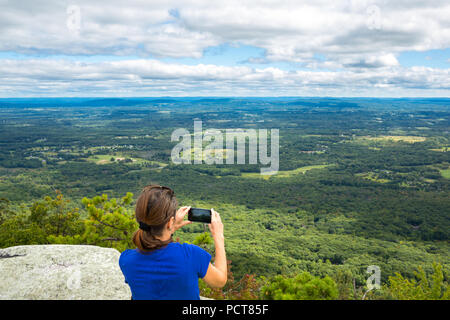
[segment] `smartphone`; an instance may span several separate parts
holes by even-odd
[[[211,223],[211,210],[205,209],[194,208],[190,208],[190,209],[188,213],[188,219],[189,221],[206,223],[209,224]]]

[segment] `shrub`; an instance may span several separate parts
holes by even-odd
[[[385,286],[385,290],[390,294],[393,299],[404,300],[450,300],[450,289],[447,282],[444,279],[444,275],[441,264],[433,263],[433,274],[427,275],[423,269],[424,268],[418,267],[418,272],[414,272],[417,279],[407,279],[397,272],[395,276],[389,277],[389,286]]]
[[[293,278],[289,278],[279,275],[274,278],[266,285],[262,288],[261,293],[263,299],[276,300],[332,300],[338,298],[338,291],[336,283],[331,278],[327,276],[323,278],[315,277],[306,271]]]

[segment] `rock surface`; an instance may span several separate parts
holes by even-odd
[[[123,275],[118,264],[120,253],[115,249],[84,245],[29,245],[0,249],[0,299],[43,299],[60,300],[75,299],[106,300],[110,299],[129,300],[131,296],[130,288],[124,281]]]

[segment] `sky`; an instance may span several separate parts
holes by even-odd
[[[163,0],[92,1],[82,0],[43,1],[39,0],[0,0],[0,97],[98,97],[209,96],[322,96],[345,97],[450,97],[450,1],[446,0],[371,0],[318,0],[314,1],[290,0]]]

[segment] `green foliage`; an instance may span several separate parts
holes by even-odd
[[[240,280],[236,280],[234,277],[231,266],[231,261],[227,259],[227,284],[222,289],[216,288],[212,288],[207,285],[203,280],[199,279],[199,283],[200,295],[206,297],[212,298],[218,300],[257,300],[259,297],[259,292],[261,287],[265,280],[265,278],[247,274],[243,276]]]
[[[78,208],[68,208],[70,201],[64,199],[62,194],[57,190],[55,199],[47,196],[42,200],[34,202],[29,211],[16,214],[9,214],[9,217],[0,226],[0,247],[6,247],[18,245],[53,243],[55,238],[75,236],[79,234],[83,229],[83,225],[81,221]]]
[[[214,244],[213,240],[208,232],[204,232],[197,236],[192,243],[193,244],[201,247],[205,249],[209,247]]]
[[[82,230],[82,226],[80,220],[79,208],[67,208],[67,206],[70,202],[69,200],[65,200],[61,192],[57,191],[56,197],[52,198],[48,196],[41,201],[35,202],[30,209],[30,214],[28,218],[30,222],[35,224],[45,232],[49,237],[66,236],[77,234]]]
[[[260,252],[259,255],[270,254],[270,248],[277,250],[276,242],[285,243],[285,247],[291,255],[303,257],[303,266],[315,275],[305,271],[293,278],[288,277],[289,272],[283,271],[284,276],[277,276],[268,281],[263,277],[245,273],[236,280],[231,268],[231,260],[228,261],[228,282],[223,289],[210,288],[200,279],[199,284],[201,295],[217,299],[325,299],[360,299],[363,295],[362,286],[356,287],[356,283],[363,283],[367,274],[359,272],[368,264],[379,263],[389,276],[388,265],[383,265],[381,261],[375,261],[367,254],[358,254],[358,250],[367,250],[368,244],[354,239],[347,244],[355,256],[349,256],[343,243],[336,242],[336,236],[305,232],[295,240],[298,248],[304,251],[297,252],[287,244],[295,241],[282,233],[271,231],[271,236],[259,239],[260,245],[265,244],[267,252]],[[70,201],[64,199],[59,190],[54,198],[48,196],[41,200],[34,202],[29,209],[17,212],[10,208],[10,203],[6,200],[0,201],[2,216],[0,227],[0,243],[1,247],[29,244],[90,244],[115,248],[120,251],[134,247],[131,240],[131,235],[137,228],[132,208],[132,194],[128,193],[124,198],[110,198],[105,194],[82,200],[85,210],[82,218],[79,209],[69,205]],[[412,274],[417,278],[412,280],[399,274],[389,277],[389,285],[385,285],[382,290],[368,293],[365,299],[449,299],[449,289],[441,264],[433,264],[434,273],[428,277],[422,267]],[[416,260],[421,257],[405,242],[400,242],[397,249],[389,248],[385,249],[379,244],[374,248],[376,254],[388,257],[395,254],[397,260],[390,260],[392,270],[400,268],[399,259]],[[201,225],[194,224],[185,227],[181,234],[186,241],[186,235],[194,236],[192,243],[200,246],[213,253],[213,240],[208,232],[189,232],[189,230],[202,230]],[[262,213],[249,211],[243,216],[234,205],[231,209],[236,216],[229,215],[224,207],[223,221],[231,228],[226,229],[227,234],[248,219],[253,219]],[[270,258],[256,259],[257,255],[249,254],[246,261],[237,256],[234,269],[241,273],[243,267],[253,268],[261,264],[266,271],[273,267]],[[258,234],[250,227],[251,223],[245,223],[238,243],[227,239],[227,246],[231,251],[242,250],[242,245],[247,239],[258,240]],[[295,260],[288,260],[282,255],[277,260],[277,267]],[[266,212],[268,221],[273,220],[275,216],[273,212]],[[309,220],[301,214],[301,223],[309,225]],[[285,217],[284,229],[294,221]],[[318,259],[315,263],[307,259]],[[227,223],[235,220],[238,224]],[[433,246],[433,252],[439,249]]]
[[[449,178],[448,127],[448,100],[391,100],[387,103],[374,100],[311,99],[277,100],[226,99],[218,103],[214,101],[170,101],[163,104],[147,101],[141,106],[133,105],[106,107],[107,101],[85,108],[53,102],[53,108],[29,108],[31,101],[4,104],[2,108],[0,167],[0,196],[10,200],[0,200],[0,246],[49,243],[93,244],[121,249],[131,247],[131,233],[136,229],[131,207],[120,199],[128,190],[134,193],[150,181],[172,187],[181,204],[218,209],[224,222],[227,256],[233,263],[234,284],[241,283],[237,288],[210,292],[218,298],[255,295],[254,285],[262,283],[248,275],[271,277],[278,274],[293,278],[305,270],[315,277],[330,276],[337,284],[340,299],[361,299],[364,293],[367,265],[378,265],[381,269],[382,283],[387,285],[389,276],[399,273],[404,277],[399,286],[416,290],[421,282],[414,272],[421,264],[428,273],[433,261],[439,261],[445,270],[450,264]],[[280,128],[280,172],[279,176],[260,178],[260,165],[176,165],[170,163],[170,151],[176,143],[169,138],[174,128],[191,124],[194,118],[203,119],[206,128]],[[191,224],[178,231],[176,236],[214,252],[214,248],[201,224]],[[62,209],[58,199],[45,199],[57,185],[72,202]],[[393,298],[386,290],[374,290],[366,294],[366,299]],[[385,140],[388,136],[422,137],[416,143]],[[118,198],[114,204],[109,197],[104,201],[102,194]],[[422,288],[423,296],[432,294]],[[160,111],[170,110],[170,116]],[[300,168],[316,168],[307,171]]]
[[[0,226],[0,247],[8,247],[22,245],[44,244],[48,243],[47,239],[48,235],[39,226],[34,223],[30,223],[30,222],[25,216],[19,215],[11,218],[3,222]]]
[[[0,225],[14,213],[10,210],[10,202],[9,200],[4,198],[0,198]]]
[[[130,205],[132,201],[133,193],[127,193],[122,199],[113,198],[108,201],[108,196],[105,194],[91,198],[83,198],[82,202],[88,214],[88,218],[84,220],[84,233],[80,235],[65,237],[58,237],[52,238],[53,242],[58,243],[68,243],[77,244],[81,243],[115,248],[120,251],[130,248],[134,246],[131,238],[133,233],[137,228],[137,223],[134,218],[134,214]]]
[[[113,198],[109,200],[106,194],[89,198],[83,198],[82,202],[86,210],[87,218],[82,219],[78,208],[68,208],[70,201],[65,199],[58,190],[55,199],[47,196],[42,200],[34,202],[28,212],[9,213],[8,217],[0,224],[0,247],[6,247],[18,245],[37,244],[88,244],[115,248],[120,251],[134,247],[131,237],[137,226],[131,204],[133,200],[133,193],[128,193],[121,199]],[[6,208],[7,202],[2,202],[2,206]]]
[[[261,289],[262,298],[272,300],[330,300],[337,299],[339,295],[336,283],[331,278],[327,276],[323,278],[312,276],[309,272],[304,272],[293,278],[289,278],[279,275],[277,276]]]
[[[353,273],[348,269],[338,269],[336,273],[334,273],[331,277],[336,284],[339,293],[338,300],[351,300],[356,298],[358,294],[355,290],[355,279]]]
[[[409,279],[405,278],[400,274],[398,273],[394,276],[389,277],[389,285],[383,288],[389,293],[393,299],[402,300],[450,300],[450,288],[447,281],[444,280],[444,274],[441,264],[433,263],[433,274],[427,274],[422,267],[419,267],[418,272],[415,271],[416,279]]]

